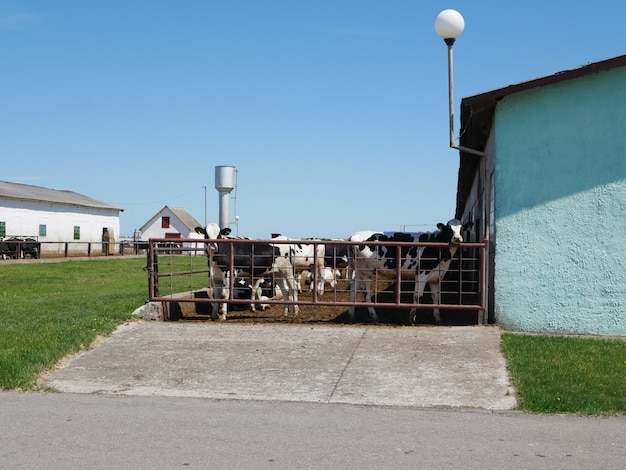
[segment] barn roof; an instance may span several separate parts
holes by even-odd
[[[124,210],[114,206],[74,192],[66,190],[59,190],[12,182],[0,181],[0,198],[18,200],[61,204],[89,208],[95,208],[122,211]]]
[[[612,58],[587,64],[579,67],[486,92],[463,98],[461,104],[460,124],[461,129],[459,142],[461,146],[477,150],[484,151],[491,129],[496,103],[503,98],[512,94],[581,77],[590,75],[615,68],[626,66],[626,54]],[[470,192],[473,178],[479,163],[480,157],[460,151],[460,162],[457,193],[457,211],[461,210]],[[457,213],[457,218],[463,215]]]
[[[194,231],[196,227],[203,225],[195,219],[188,211],[183,208],[179,208],[166,206],[186,227],[190,229],[190,231]]]

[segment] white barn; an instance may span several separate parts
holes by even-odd
[[[203,238],[203,236],[196,233],[195,228],[202,225],[187,211],[183,208],[165,206],[145,223],[140,229],[141,235],[141,240],[147,241],[151,238],[166,238],[170,239],[191,238]]]
[[[120,213],[122,209],[71,191],[50,189],[38,186],[0,181],[0,238],[18,237],[22,238],[31,237],[41,242],[41,253],[42,257],[59,255],[74,256],[113,253],[119,252]],[[108,238],[109,245],[101,243]]]

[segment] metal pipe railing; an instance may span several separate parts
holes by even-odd
[[[456,303],[443,303],[439,304],[402,301],[402,295],[412,293],[414,291],[402,291],[402,283],[414,281],[405,277],[401,269],[403,248],[420,247],[432,247],[447,248],[449,244],[426,242],[394,242],[318,240],[257,240],[230,238],[205,241],[221,245],[225,244],[229,246],[230,271],[228,276],[229,299],[219,299],[219,303],[238,304],[249,304],[251,299],[233,299],[236,268],[234,264],[234,246],[238,244],[269,244],[273,245],[301,243],[317,246],[322,245],[348,246],[363,245],[373,248],[380,246],[396,246],[396,267],[393,277],[382,280],[382,274],[377,272],[372,284],[392,283],[395,279],[394,301],[379,301],[365,302],[356,300],[352,302],[338,299],[339,294],[347,295],[350,290],[334,288],[325,290],[333,293],[331,301],[327,296],[319,298],[316,287],[319,277],[317,259],[313,259],[311,299],[286,300],[264,299],[262,303],[285,305],[312,305],[346,307],[354,306],[369,307],[430,309],[435,308],[454,310],[477,310],[482,315],[486,306],[488,254],[488,241],[462,243],[457,251],[458,269],[448,270],[448,274],[458,273],[458,281],[459,289]],[[148,253],[148,268],[150,301],[166,301],[209,303],[217,301],[210,298],[180,297],[181,292],[171,292],[167,295],[159,294],[160,279],[184,276],[193,276],[209,273],[209,269],[192,269],[173,271],[173,263],[178,257],[199,256],[204,250],[205,240],[191,239],[178,239],[177,243],[183,243],[185,255],[172,254],[171,248],[158,247],[159,243],[164,243],[168,239],[150,239]],[[164,270],[168,265],[159,267],[158,256],[166,256],[169,261],[170,271]],[[476,284],[476,290],[464,292],[462,287],[468,283]],[[464,255],[463,250],[476,249],[476,256]],[[468,272],[472,273],[475,280],[467,280],[463,275]],[[471,269],[464,269],[464,263],[476,266]],[[253,286],[256,280],[250,272],[251,283]],[[442,295],[452,294],[447,291],[442,291]],[[252,260],[255,255],[252,248]]]

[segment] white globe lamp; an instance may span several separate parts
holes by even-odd
[[[465,25],[464,18],[458,11],[451,9],[446,9],[439,13],[435,21],[435,31],[448,45],[452,45],[457,37],[463,32]]]

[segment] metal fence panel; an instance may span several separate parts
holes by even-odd
[[[445,248],[448,244],[411,242],[367,242],[367,246],[374,248],[378,246],[397,246],[398,268],[393,271],[377,270],[372,277],[373,295],[371,303],[360,300],[359,290],[355,301],[350,301],[350,266],[345,266],[345,259],[335,259],[337,266],[341,266],[341,279],[333,286],[327,286],[321,296],[314,287],[306,298],[301,296],[298,301],[281,299],[274,295],[267,295],[263,302],[270,305],[322,305],[340,307],[360,306],[368,307],[432,309],[433,308],[479,311],[479,323],[485,323],[484,311],[486,300],[487,242],[462,243],[441,285],[441,304],[429,303],[425,294],[419,302],[413,300],[415,277],[399,270],[402,263],[401,254],[414,247],[431,246]],[[149,301],[209,303],[214,302],[210,289],[208,261],[205,251],[205,241],[196,239],[178,239],[174,247],[170,239],[150,239],[148,249]],[[232,260],[233,246],[243,244],[303,244],[333,246],[339,248],[365,244],[360,242],[329,240],[257,240],[226,238],[206,241],[227,247],[231,254],[231,271],[228,277],[229,297],[222,301],[230,305],[251,303],[249,298],[237,298],[235,289],[237,280]],[[315,286],[319,277],[317,258],[311,260],[310,280],[311,286]],[[247,275],[242,277],[253,283],[258,279]]]

